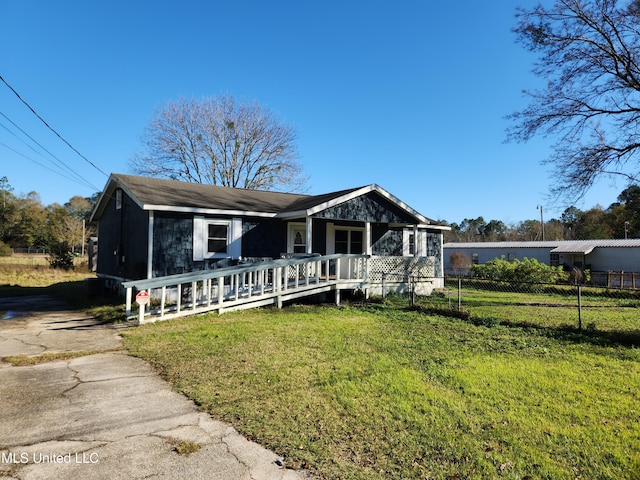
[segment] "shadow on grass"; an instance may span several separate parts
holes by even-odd
[[[577,343],[588,343],[596,346],[605,347],[636,347],[640,346],[640,330],[600,330],[591,326],[587,328],[580,328],[570,325],[548,326],[543,326],[530,322],[523,322],[503,320],[488,318],[469,317],[468,321],[478,326],[486,326],[490,327],[496,325],[517,328],[542,336],[566,342]]]
[[[600,330],[590,325],[586,328],[581,329],[572,325],[544,326],[532,322],[512,321],[487,317],[476,317],[466,310],[459,311],[451,309],[415,306],[408,309],[431,315],[438,315],[457,318],[477,326],[489,327],[502,326],[520,329],[538,335],[562,341],[574,343],[586,343],[603,347],[640,347],[640,330]]]
[[[102,323],[115,323],[125,321],[125,309],[123,300],[117,296],[108,294],[94,295],[87,294],[84,281],[68,281],[53,284],[49,286],[42,287],[22,286],[0,286],[0,298],[32,296],[49,296],[59,299],[63,301],[73,308],[85,312]],[[63,308],[53,306],[52,308]]]

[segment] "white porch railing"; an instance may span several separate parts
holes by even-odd
[[[436,277],[434,257],[392,257],[338,254],[323,256],[309,256],[260,262],[244,265],[141,280],[123,282],[126,292],[126,318],[137,316],[139,323],[172,318],[215,310],[219,312],[251,308],[272,304],[281,307],[284,301],[329,291],[336,290],[336,304],[340,301],[339,290],[362,288],[368,293],[384,295],[392,291],[407,291],[409,286],[414,293],[429,294],[443,279]],[[139,307],[137,312],[131,310],[135,292],[149,292],[150,301],[148,305]]]
[[[266,261],[243,266],[238,266],[149,279],[123,282],[126,292],[126,314],[128,319],[136,314],[131,311],[134,292],[147,291],[151,299],[148,305],[139,307],[138,322],[161,320],[214,310],[221,312],[274,304],[280,307],[284,301],[327,291],[364,287],[367,282],[369,256],[363,255],[327,255]]]

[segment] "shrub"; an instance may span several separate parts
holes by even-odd
[[[0,256],[11,256],[13,252],[9,245],[5,244],[4,242],[0,241]]]
[[[74,268],[74,258],[73,254],[69,250],[69,246],[65,242],[61,242],[55,244],[51,246],[51,252],[49,258],[48,258],[51,268],[67,270],[70,270]]]
[[[512,284],[539,283],[555,283],[568,280],[568,276],[561,267],[553,267],[539,262],[538,260],[525,258],[521,261],[517,259],[513,261],[507,261],[503,257],[488,261],[482,265],[472,265],[472,272],[474,276],[481,278],[499,281],[504,281]]]

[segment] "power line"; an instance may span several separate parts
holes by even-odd
[[[0,142],[0,146],[4,147],[9,150],[22,157],[32,162],[53,173],[67,179],[84,186],[89,187],[95,190],[100,190],[93,185],[92,185],[85,180],[81,181],[66,175],[59,171],[54,170],[46,165],[45,165],[22,153],[9,146],[4,143]]]
[[[17,97],[23,104],[29,108],[34,115],[50,130],[67,145],[78,155],[97,170],[104,175],[108,177],[109,175],[107,174],[82,154],[65,139],[54,129],[32,108],[19,94],[0,74],[0,79]]]
[[[99,190],[86,179],[84,178],[41,144],[32,137],[2,112],[0,110],[0,115],[8,121],[24,135],[52,157],[58,164],[57,168],[61,167],[65,169],[76,178],[76,182],[97,190]],[[22,139],[1,122],[0,121],[0,126],[34,152],[46,159],[42,153],[38,151]],[[22,154],[15,152],[26,158],[39,164],[39,163],[34,160],[29,158]],[[65,175],[61,175],[67,178],[71,178]]]

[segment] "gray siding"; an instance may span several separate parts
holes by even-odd
[[[134,201],[123,192],[122,197],[122,205],[120,209],[116,209],[115,196],[109,199],[103,215],[100,219],[98,236],[101,247],[98,252],[97,272],[102,275],[130,279],[137,279],[146,278],[146,264],[148,241],[148,212],[142,210]]]
[[[314,217],[341,220],[354,220],[364,222],[395,223],[413,223],[416,221],[406,213],[383,197],[375,193],[371,192],[367,194],[326,209],[316,214]]]

